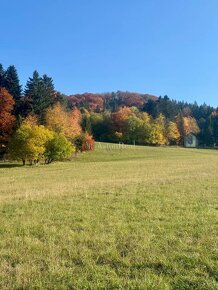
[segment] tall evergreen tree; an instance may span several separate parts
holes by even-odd
[[[0,65],[0,87],[5,87],[5,72],[3,67],[1,63]]]
[[[54,89],[53,79],[45,74],[42,78],[42,90],[43,96],[42,101],[43,99],[44,107],[46,108],[54,103],[54,101],[56,96],[55,87]]]
[[[31,97],[36,94],[37,94],[40,85],[41,79],[38,72],[35,70],[33,73],[32,79],[31,76],[27,82],[24,93],[26,97]]]
[[[52,78],[47,76],[45,73],[42,78],[43,84],[44,86],[44,90],[45,88],[46,92],[52,96],[52,95],[54,92],[54,86]]]
[[[144,111],[146,112],[154,118],[156,118],[157,117],[159,113],[158,106],[158,102],[153,100],[148,100],[145,104],[143,110]]]
[[[30,102],[32,107],[32,111],[39,116],[42,121],[45,111],[48,107],[54,103],[55,95],[55,91],[52,78],[48,77],[47,75],[43,75],[43,77],[40,77],[38,72],[34,70],[33,75],[33,77],[29,79],[26,85],[25,92],[25,96],[28,97],[29,101]]]
[[[24,92],[25,97],[23,98],[22,107],[22,115],[25,116],[31,112],[34,112],[34,106],[33,102],[34,96],[38,94],[39,89],[41,80],[38,72],[36,70],[33,72],[33,76],[28,79]]]
[[[12,66],[9,66],[5,73],[5,86],[8,91],[13,97],[17,106],[20,101],[21,95],[22,89],[21,91],[21,86],[19,80],[18,74],[16,69],[14,65],[10,65]]]

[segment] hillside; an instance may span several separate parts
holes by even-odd
[[[159,146],[162,145],[178,145],[183,146],[185,139],[194,134],[200,147],[211,147],[218,146],[218,109],[205,104],[201,105],[183,102],[171,99],[167,96],[161,96],[159,97],[148,94],[117,91],[118,92],[76,94],[67,96],[56,89],[54,84],[52,78],[45,74],[40,76],[38,72],[34,71],[32,77],[29,78],[24,89],[21,87],[18,74],[14,66],[9,66],[6,71],[0,64],[0,100],[2,104],[0,108],[0,155],[2,156],[8,152],[11,140],[16,133],[15,131],[27,120],[34,119],[37,126],[44,126],[48,129],[58,134],[62,132],[75,148],[79,144],[84,143],[84,138],[90,140],[93,138],[97,141],[104,142]],[[81,151],[82,148],[76,148]]]

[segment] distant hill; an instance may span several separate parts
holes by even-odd
[[[105,109],[111,109],[113,110],[120,106],[126,106],[130,107],[134,106],[138,108],[138,109],[142,109],[149,100],[156,101],[158,100],[158,97],[150,94],[142,94],[134,92],[128,92],[116,91],[118,92],[106,93],[90,93],[76,94],[68,96],[67,99],[70,106],[71,107],[77,106],[78,107],[84,107],[92,111],[97,109],[101,111]]]

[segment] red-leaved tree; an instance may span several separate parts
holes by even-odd
[[[12,133],[15,121],[15,117],[12,113],[13,107],[15,102],[14,102],[13,98],[8,92],[5,88],[0,88],[0,149],[1,153],[2,151],[4,152]]]

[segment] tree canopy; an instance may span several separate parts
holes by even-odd
[[[183,145],[186,136],[193,133],[197,136],[200,146],[218,146],[218,109],[205,104],[189,103],[174,100],[166,96],[157,97],[152,95],[118,91],[109,93],[92,93],[76,94],[68,96],[56,90],[52,78],[45,74],[41,75],[35,70],[27,82],[24,90],[22,90],[16,68],[12,65],[5,69],[0,63],[0,151],[4,153],[8,151],[10,141],[12,137],[10,149],[11,155],[20,159],[36,161],[46,154],[48,160],[56,160],[66,157],[70,151],[68,141],[76,151],[93,150],[94,146],[94,140],[110,142],[124,142],[129,144],[150,145]],[[61,146],[67,150],[60,153]],[[50,149],[46,148],[47,140]]]

